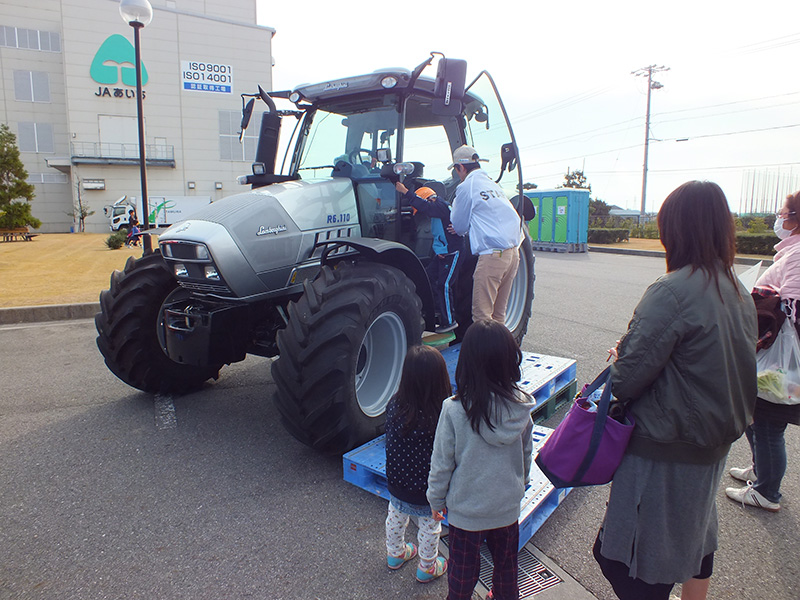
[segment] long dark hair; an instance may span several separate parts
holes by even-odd
[[[497,401],[519,402],[518,394],[519,388],[517,384],[521,376],[520,368],[522,353],[512,334],[503,324],[488,319],[477,321],[471,325],[464,336],[456,369],[457,396],[466,412],[473,430],[478,432],[482,420],[493,431],[492,417],[497,414]]]
[[[396,413],[404,434],[416,429],[423,431],[431,432],[435,430],[443,401],[453,394],[445,360],[440,352],[429,346],[417,345],[409,349],[403,365],[401,380],[396,396]]]
[[[693,271],[702,270],[714,282],[720,297],[719,278],[720,269],[730,281],[739,295],[739,290],[733,267],[736,250],[734,220],[724,193],[718,184],[707,181],[688,181],[677,188],[665,199],[658,214],[658,225],[661,239],[666,251],[667,272],[691,265]]]

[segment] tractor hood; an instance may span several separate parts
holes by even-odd
[[[172,226],[158,238],[166,260],[170,258],[164,244],[204,244],[219,275],[234,296],[243,297],[283,289],[292,282],[293,273],[302,263],[318,262],[319,251],[312,255],[313,245],[321,239],[361,235],[353,185],[349,179],[338,178],[313,181],[293,181],[272,185],[222,199],[193,214],[192,218]]]

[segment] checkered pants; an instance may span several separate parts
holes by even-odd
[[[518,522],[506,527],[482,531],[468,531],[449,526],[450,556],[448,566],[448,576],[449,592],[446,600],[470,600],[480,573],[480,550],[481,544],[485,538],[494,564],[492,583],[492,592],[495,600],[519,600],[518,573],[518,549],[519,533]]]
[[[441,529],[441,522],[435,520],[431,517],[423,517],[418,518],[418,554],[421,566],[425,568],[430,566],[436,559],[438,555],[438,546]],[[400,511],[390,501],[386,521],[386,541],[387,553],[392,556],[402,556],[405,550],[405,533],[410,519],[409,515]]]

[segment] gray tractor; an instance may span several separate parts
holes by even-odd
[[[299,440],[325,453],[342,453],[382,433],[387,402],[397,388],[406,351],[435,326],[433,291],[424,267],[431,259],[430,224],[403,203],[393,184],[400,178],[411,190],[425,184],[451,200],[457,182],[448,170],[453,148],[469,143],[489,162],[483,167],[502,185],[522,215],[524,201],[516,140],[492,78],[484,71],[466,86],[466,62],[439,57],[435,78],[421,75],[435,59],[434,54],[413,70],[393,69],[296,88],[291,91],[243,95],[243,132],[252,118],[254,101],[265,102],[252,174],[239,178],[252,189],[220,200],[160,234],[156,250],[145,244],[144,254],[111,275],[110,289],[100,294],[101,312],[96,315],[97,343],[109,369],[128,385],[150,393],[187,393],[216,378],[223,365],[243,360],[248,353],[272,358],[272,375],[277,387],[275,402],[287,429]],[[519,342],[525,334],[533,300],[534,258],[526,235],[507,313],[507,325]],[[453,296],[460,336],[470,323],[471,277],[474,261],[461,269]]]

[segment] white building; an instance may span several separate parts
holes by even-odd
[[[96,213],[86,219],[86,231],[103,232],[110,230],[102,209],[124,195],[137,198],[136,205],[141,209],[133,29],[121,18],[118,0],[4,0],[0,5],[0,117],[16,135],[23,161],[37,192],[31,212],[43,222],[40,232],[68,232],[75,224],[70,214],[80,192],[82,202]],[[271,90],[273,29],[256,25],[256,0],[150,0],[154,14],[151,24],[140,30],[148,192],[149,200],[190,197],[190,202],[205,203],[239,191],[236,176],[249,172],[256,146],[257,120],[250,126],[244,145],[238,141],[242,93],[255,93],[258,85]]]

